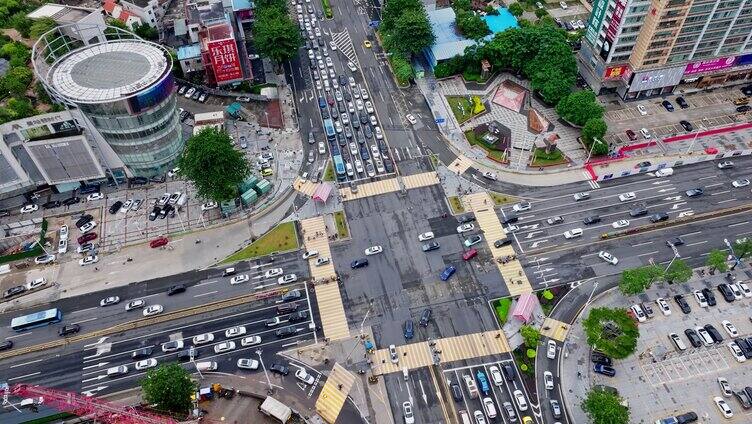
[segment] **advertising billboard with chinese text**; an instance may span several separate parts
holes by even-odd
[[[242,79],[243,75],[235,39],[226,39],[224,40],[212,41],[208,43],[208,48],[213,70],[217,84],[221,84]]]
[[[610,80],[621,79],[627,82],[632,73],[631,69],[629,65],[625,64],[625,65],[612,66],[607,68],[603,76],[604,80]]]
[[[730,56],[728,57],[724,57],[703,61],[696,62],[687,64],[683,75],[689,75],[706,72],[721,70],[733,67],[736,63],[736,56]]]

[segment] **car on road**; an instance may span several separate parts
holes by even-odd
[[[422,246],[422,250],[425,252],[434,251],[432,250],[437,250],[440,248],[440,244],[438,242],[434,241],[430,241],[430,242],[423,245]]]
[[[636,217],[643,216],[648,214],[648,210],[646,206],[643,204],[641,204],[636,207],[630,210],[629,215],[632,217]]]
[[[616,229],[620,228],[624,228],[629,226],[630,224],[629,220],[619,220],[617,221],[612,223],[612,227]]]
[[[456,271],[456,267],[452,266],[454,265],[448,265],[442,272],[440,276],[441,281],[447,281]]]
[[[547,345],[547,358],[550,359],[555,359],[556,355],[556,351],[557,347],[555,342],[552,340],[548,340]]]
[[[582,236],[583,232],[583,230],[579,228],[575,228],[564,232],[564,237],[567,239],[571,239]]]
[[[226,338],[230,338],[244,335],[248,332],[247,331],[245,326],[233,326],[235,327],[228,328],[225,332],[225,336]]]
[[[144,308],[142,313],[144,317],[152,316],[155,315],[159,314],[163,312],[163,306],[161,305],[150,305],[145,308]]]
[[[168,238],[163,236],[164,237],[159,237],[155,239],[150,241],[149,246],[150,244],[150,248],[158,248],[166,245],[170,242]]]
[[[161,345],[161,349],[163,353],[168,353],[177,351],[184,348],[184,342],[181,340],[172,340]]]
[[[630,201],[635,199],[636,198],[636,194],[633,192],[627,192],[629,193],[624,193],[619,195],[618,197],[621,202]]]
[[[283,274],[284,272],[282,268],[274,268],[267,270],[264,274],[264,278],[270,278],[277,277]]]
[[[262,340],[260,336],[247,336],[249,337],[245,337],[240,340],[241,346],[245,347],[252,346],[260,344]]]
[[[36,257],[34,261],[36,265],[45,264],[49,264],[55,261],[56,256],[53,254],[48,254],[44,255],[41,255]]]
[[[531,209],[531,203],[527,201],[523,201],[514,205],[512,209],[516,212],[527,211]]]
[[[291,273],[278,278],[278,281],[277,279],[279,285],[288,284],[297,281],[297,275],[293,273]]]
[[[250,370],[257,370],[259,367],[259,361],[254,359],[248,358],[239,358],[236,363],[237,368],[241,369]]]
[[[463,260],[468,261],[477,256],[478,254],[478,250],[474,248],[473,248],[464,252],[462,256]]]
[[[618,264],[618,260],[616,257],[609,253],[605,251],[600,251],[598,255],[601,259],[608,263],[612,265],[616,265]]]
[[[655,214],[654,214],[649,217],[649,222],[654,223],[665,221],[669,219],[669,215],[667,213],[663,212],[659,212]]]
[[[683,239],[680,237],[675,237],[666,241],[666,245],[669,247],[675,247],[683,245],[684,243]]]
[[[575,193],[573,196],[574,200],[577,201],[585,200],[590,198],[590,193],[588,192],[578,192],[580,193]]]
[[[93,201],[100,200],[104,199],[104,195],[101,193],[92,193],[88,195],[86,200],[89,201]]]
[[[433,239],[435,236],[433,232],[424,232],[426,233],[419,234],[418,239],[419,242],[427,241]]]
[[[497,177],[495,173],[491,172],[485,172],[482,174],[484,178],[495,181],[497,180]]]
[[[593,216],[588,216],[583,219],[583,223],[586,225],[591,225],[597,223],[601,221],[601,218],[597,215],[591,215]]]
[[[496,386],[501,386],[504,384],[503,381],[503,377],[498,367],[499,366],[494,365],[489,367],[489,373],[491,377],[491,379]]]
[[[408,114],[405,116],[408,121],[410,124],[415,125],[419,122],[417,120],[412,114]]]
[[[547,221],[548,225],[554,225],[559,224],[564,222],[564,220],[562,216],[553,216],[555,217],[548,218]]]
[[[237,275],[231,278],[230,283],[231,285],[235,285],[243,283],[250,281],[250,279],[249,275],[245,274],[240,274],[242,275]]]
[[[554,399],[550,399],[549,401],[551,408],[552,415],[557,419],[561,417],[562,413],[558,400]]]
[[[466,232],[473,231],[475,228],[474,224],[470,223],[466,223],[457,227],[456,231],[461,234]]]
[[[519,410],[525,412],[528,408],[528,404],[522,391],[518,389],[519,390],[514,390],[513,395],[514,398],[517,404]]]
[[[200,345],[213,342],[214,341],[214,337],[213,333],[203,333],[205,334],[200,334],[193,337],[191,342],[195,345]]]
[[[510,238],[507,238],[503,239],[499,239],[495,241],[494,242],[494,247],[496,248],[500,248],[511,244],[513,240]]]
[[[410,401],[406,401],[402,403],[403,411],[403,415],[405,424],[413,424],[415,423],[415,419],[412,407],[412,403]]]
[[[135,369],[139,371],[144,370],[155,367],[157,364],[157,360],[152,358],[148,359],[147,359],[139,361],[135,363]]]
[[[182,293],[186,291],[186,286],[183,284],[178,284],[172,286],[168,288],[167,294],[168,296],[172,296],[176,294]]]
[[[87,256],[79,260],[79,265],[82,266],[86,266],[92,264],[97,263],[99,259],[97,255],[87,255]]]
[[[688,314],[692,311],[689,305],[682,295],[678,294],[674,296],[674,300],[680,308],[684,314]]]
[[[724,161],[717,164],[718,169],[723,169],[721,170],[730,169],[734,167],[734,163],[730,161]]]
[[[330,260],[327,256],[327,258],[322,257],[318,257],[315,262],[315,265],[318,266],[322,266],[329,263],[330,261]]]
[[[750,185],[750,180],[748,179],[738,179],[740,180],[736,180],[732,181],[732,186],[736,188],[738,188],[745,187]]]
[[[121,301],[120,300],[119,296],[112,296],[104,298],[100,302],[100,307],[104,307],[113,305],[117,304]]]
[[[403,334],[405,338],[405,339],[409,340],[413,338],[414,334],[414,324],[412,320],[413,319],[409,319],[404,322],[403,327]]]
[[[372,246],[366,249],[365,250],[364,252],[366,256],[376,255],[376,254],[384,252],[382,246],[378,245],[375,246]]]
[[[399,356],[397,352],[396,347],[394,344],[388,346],[389,355],[390,357],[390,361],[394,364],[398,364],[399,360]]]
[[[358,258],[360,259],[353,260],[350,265],[351,265],[351,269],[352,269],[362,268],[368,266],[369,262],[366,258]]]
[[[689,197],[696,197],[700,196],[704,193],[704,189],[699,187],[697,188],[691,189],[686,191],[685,194]]]
[[[232,341],[227,341],[218,344],[214,346],[214,351],[217,355],[218,354],[234,350],[236,347],[235,343]]]
[[[553,374],[549,371],[544,371],[544,385],[547,391],[548,390],[553,390],[554,388],[554,381]]]

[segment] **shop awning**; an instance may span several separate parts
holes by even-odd
[[[513,316],[519,320],[526,323],[530,320],[533,311],[538,302],[537,297],[533,294],[528,293],[520,295],[513,311]]]
[[[330,184],[324,183],[320,183],[313,193],[313,199],[320,202],[325,203],[330,195],[332,188]]]

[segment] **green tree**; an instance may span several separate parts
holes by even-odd
[[[588,344],[593,348],[601,351],[608,356],[617,359],[623,359],[635,352],[639,335],[639,330],[636,323],[627,313],[625,309],[618,308],[614,309],[602,307],[603,308],[593,308],[583,322],[583,327],[587,337]]]
[[[536,8],[535,12],[534,12],[537,18],[543,18],[543,17],[548,15],[548,11],[546,9]]]
[[[297,27],[290,19],[286,13],[280,13],[279,9],[272,8],[267,9],[261,9],[258,13],[253,28],[253,33],[256,45],[261,55],[280,63],[290,59],[296,55],[302,43],[302,39]]]
[[[468,11],[472,9],[472,7],[471,0],[454,0],[452,3],[452,7],[455,11],[455,13],[459,13],[461,11]]]
[[[148,40],[157,40],[159,36],[157,29],[145,23],[143,24],[135,24],[133,30],[134,33],[141,38]]]
[[[581,404],[582,409],[589,417],[593,424],[629,424],[630,410],[621,404],[623,400],[615,394],[599,390],[591,390]]]
[[[27,90],[29,90],[33,77],[33,72],[28,67],[16,67],[9,70],[3,78],[2,85],[4,89],[14,96],[23,96]]]
[[[112,18],[107,21],[107,25],[124,30],[129,31],[131,31],[130,30],[127,25],[123,22],[117,19],[113,18]]]
[[[219,202],[234,198],[237,194],[239,185],[250,173],[249,165],[244,155],[233,147],[231,138],[226,132],[207,127],[189,139],[186,144],[185,150],[179,161],[180,173],[193,182],[197,189],[199,197],[210,199]]]
[[[425,48],[431,46],[435,39],[430,23],[423,8],[416,10],[409,10],[403,13],[396,21],[393,30],[389,32],[388,50],[393,51],[400,52],[408,57],[420,52]]]
[[[538,91],[544,101],[550,104],[556,104],[571,92],[571,88],[575,82],[575,78],[569,75],[565,75],[560,69],[551,64],[546,64],[535,71],[531,79],[531,86],[534,90]]]
[[[410,79],[414,77],[413,68],[409,62],[403,55],[399,54],[393,54],[390,58],[390,62],[395,76],[399,82],[403,85],[409,83]]]
[[[410,10],[417,10],[425,12],[421,0],[389,0],[386,4],[382,12],[382,19],[379,26],[382,31],[386,31],[388,32],[392,30],[396,24],[397,20],[406,12]]]
[[[607,131],[607,125],[602,118],[592,118],[588,119],[582,129],[581,134],[587,146],[591,146],[595,139],[604,140],[604,137]],[[595,152],[592,153],[595,155]]]
[[[566,120],[576,125],[583,126],[589,119],[596,118],[602,118],[604,109],[597,101],[595,94],[590,90],[580,90],[572,93],[560,101],[556,108],[557,113]]]
[[[259,9],[275,8],[279,10],[283,10],[286,8],[286,4],[285,0],[260,0],[254,2],[256,8]]]
[[[149,370],[145,378],[140,382],[144,399],[149,404],[156,404],[158,410],[167,411],[182,414],[187,413],[191,407],[191,397],[194,393],[196,389],[195,384],[191,381],[189,373],[176,362],[169,362],[156,368]]]
[[[31,56],[31,52],[30,49],[20,42],[11,42],[3,45],[3,46],[0,50],[0,55],[10,61],[11,67],[25,67]]]
[[[663,277],[663,272],[662,268],[656,265],[649,265],[637,268],[624,270],[621,277],[619,284],[620,291],[626,295],[632,295],[642,293],[654,283]]]
[[[718,249],[714,249],[710,251],[706,260],[706,265],[710,267],[712,271],[717,270],[721,272],[727,272],[728,266],[726,260],[727,256],[726,252]]]
[[[12,119],[10,120],[20,119],[32,116],[37,113],[32,104],[31,101],[25,98],[12,98],[7,101],[7,109]]]
[[[746,238],[744,239],[740,239],[735,241],[733,245],[733,249],[734,253],[738,258],[740,260],[745,257],[752,253],[752,238]]]
[[[57,27],[57,23],[52,18],[44,17],[33,21],[29,33],[31,38],[36,39],[40,38],[42,35],[56,27]]]
[[[471,11],[462,10],[457,13],[455,22],[457,27],[465,37],[476,40],[478,40],[490,34],[491,32],[486,22],[479,16]]]
[[[516,2],[509,5],[508,9],[511,14],[516,17],[521,17],[524,12],[524,10],[521,4],[517,2]]]
[[[541,335],[539,330],[533,326],[525,325],[520,326],[520,334],[524,341],[526,347],[534,349],[536,348],[540,340]]]
[[[9,18],[8,23],[9,26],[15,29],[20,33],[22,37],[27,38],[29,37],[29,32],[32,25],[33,21],[27,17],[25,12],[19,11],[14,14]]]
[[[691,278],[692,274],[692,268],[683,260],[678,258],[673,261],[664,274],[664,278],[667,282],[672,283],[685,283]]]

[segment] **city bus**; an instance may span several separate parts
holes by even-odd
[[[345,167],[341,155],[338,154],[333,156],[334,160],[334,165],[336,173],[338,176],[344,178],[345,174]]]
[[[11,324],[11,328],[16,331],[19,332],[33,328],[52,324],[60,322],[62,318],[62,312],[56,308],[46,310],[18,317],[12,319]]]
[[[328,118],[324,120],[324,126],[327,137],[330,140],[334,140],[335,136],[335,129],[332,120]]]

